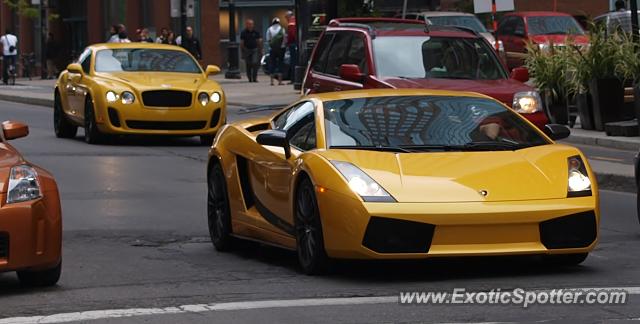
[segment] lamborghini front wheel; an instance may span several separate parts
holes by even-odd
[[[305,177],[301,179],[296,192],[295,217],[295,223],[297,250],[299,263],[304,273],[311,275],[324,273],[328,270],[329,262],[324,246],[322,227],[314,187],[309,178]]]
[[[231,236],[231,222],[229,205],[225,180],[221,165],[218,163],[214,163],[211,168],[208,178],[208,194],[207,203],[208,227],[211,240],[217,251],[225,251],[230,249],[233,238]]]

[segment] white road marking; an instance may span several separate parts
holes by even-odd
[[[228,311],[275,308],[326,306],[338,306],[384,304],[398,303],[399,296],[365,297],[323,298],[278,300],[249,301],[205,304],[197,304],[158,308],[140,308],[99,310],[65,313],[41,316],[15,317],[0,319],[0,324],[30,324],[53,323],[62,323],[78,321],[86,321],[102,319],[155,315],[163,315],[189,313],[200,313],[216,311]],[[567,290],[571,289],[592,290],[623,290],[632,295],[640,295],[640,286],[636,287],[617,287],[561,288]],[[540,288],[538,289],[525,289],[529,291],[552,291],[548,288]]]

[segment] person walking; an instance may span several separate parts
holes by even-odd
[[[142,28],[139,33],[139,41],[142,42],[150,43],[154,43],[154,41],[149,35],[149,30],[146,28]]]
[[[47,74],[46,79],[54,79],[57,73],[55,63],[59,49],[58,43],[54,38],[53,33],[49,33],[45,46],[45,52],[46,64]]]
[[[280,24],[280,19],[276,17],[272,19],[272,23],[266,33],[266,39],[270,48],[269,63],[270,81],[271,85],[274,85],[274,78],[278,79],[278,85],[282,85],[283,62],[285,49],[285,41],[284,43],[285,33],[284,28]]]
[[[110,27],[109,36],[107,40],[107,43],[116,43],[118,40],[118,34],[119,26],[116,24],[115,24]]]
[[[260,62],[260,58],[262,54],[262,37],[260,33],[255,30],[255,25],[253,19],[247,19],[245,22],[245,29],[241,32],[240,39],[240,47],[244,61],[245,59],[246,67],[246,71],[249,82],[257,82],[257,75]]]
[[[621,11],[623,12],[627,10],[626,7],[625,1],[623,0],[617,0],[614,5],[615,5],[615,10],[617,11]]]
[[[166,45],[169,32],[169,31],[167,28],[163,27],[162,29],[161,27],[161,32],[159,36],[157,37],[155,42],[158,43],[162,43]]]
[[[166,40],[162,43],[166,44],[173,45],[178,45],[176,42],[175,33],[172,31],[168,31],[168,34]]]
[[[3,56],[3,82],[5,85],[8,84],[9,74],[9,67],[13,66],[15,70],[16,62],[16,58],[18,53],[17,49],[18,41],[17,37],[11,33],[10,29],[6,29],[5,33],[6,34],[0,37],[0,43],[2,44]]]
[[[121,24],[117,27],[119,27],[118,32],[118,38],[116,42],[121,43],[130,43],[131,41],[128,37],[125,25]]]
[[[199,41],[194,35],[193,28],[190,26],[186,26],[186,37],[179,36],[177,40],[176,38],[176,43],[181,46],[185,49],[198,60],[201,60],[202,56],[201,55],[201,46]]]
[[[294,84],[295,74],[295,67],[297,66],[298,56],[297,34],[297,30],[296,19],[293,11],[288,11],[286,15],[287,23],[286,45],[290,55],[289,74],[290,80],[291,80],[290,84]]]

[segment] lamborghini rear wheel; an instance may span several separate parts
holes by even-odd
[[[323,273],[327,271],[329,266],[329,259],[325,251],[322,228],[314,187],[309,178],[303,177],[300,181],[296,192],[295,217],[295,224],[297,248],[298,259],[303,272],[310,275]]]
[[[218,163],[214,163],[211,168],[208,179],[208,194],[207,203],[208,227],[211,240],[217,251],[225,251],[231,248],[233,237],[231,237],[231,224],[229,204],[225,180],[221,165]]]

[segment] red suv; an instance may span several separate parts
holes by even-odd
[[[581,26],[571,15],[558,12],[541,12],[519,12],[509,13],[503,16],[499,23],[496,33],[496,38],[503,43],[507,58],[507,64],[509,68],[519,67],[523,65],[526,54],[526,46],[527,42],[532,42],[544,50],[549,44],[560,45],[566,45],[569,40],[573,43],[579,46],[588,46],[589,40]]]
[[[417,88],[470,91],[486,94],[510,106],[541,128],[548,122],[539,94],[535,89],[523,83],[528,80],[528,71],[523,68],[514,69],[510,77],[490,44],[479,34],[463,27],[425,25],[422,21],[411,20],[370,18],[333,19],[321,36],[313,52],[303,85],[303,92],[312,93],[373,88]]]

